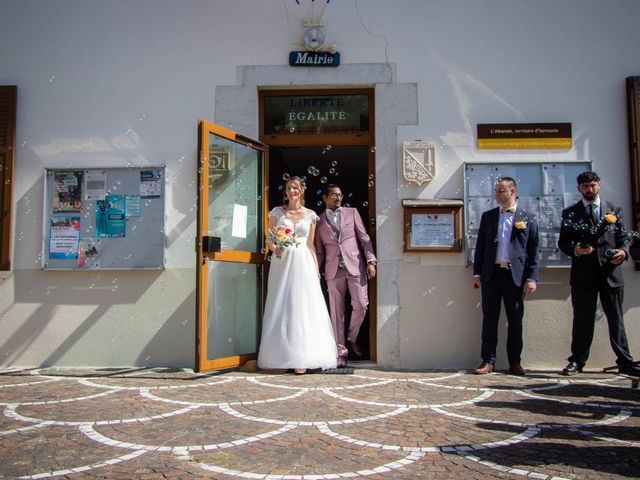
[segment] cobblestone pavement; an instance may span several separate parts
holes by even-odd
[[[369,479],[577,478],[640,478],[640,390],[631,388],[630,378],[614,374],[587,373],[568,378],[551,373],[533,373],[524,378],[498,373],[481,376],[460,372],[409,372],[356,368],[354,375],[228,373],[204,375],[159,369],[129,370],[0,370],[0,478],[32,478],[185,479],[189,478],[326,479],[365,477]]]

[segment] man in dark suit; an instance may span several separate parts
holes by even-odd
[[[598,294],[608,323],[610,341],[617,358],[617,364],[620,372],[640,376],[640,369],[635,363],[629,351],[623,319],[623,273],[620,265],[629,255],[627,243],[628,235],[624,228],[621,209],[599,197],[600,177],[594,172],[583,172],[577,177],[578,189],[583,198],[578,202],[563,211],[558,247],[572,259],[570,278],[573,312],[571,355],[568,359],[569,363],[562,371],[562,375],[571,375],[581,372],[588,358],[593,337]]]
[[[538,267],[536,259],[538,240],[538,226],[535,216],[519,208],[516,203],[516,181],[510,177],[501,177],[495,186],[495,199],[499,206],[483,213],[480,223],[474,257],[474,270],[473,287],[481,289],[483,318],[481,355],[482,363],[475,370],[475,374],[484,374],[493,372],[496,359],[496,352],[501,301],[504,301],[508,324],[507,352],[511,373],[517,375],[526,375],[525,371],[521,365],[521,354],[523,346],[522,327],[525,294],[535,293],[538,276]]]

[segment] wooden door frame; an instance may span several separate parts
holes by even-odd
[[[375,174],[375,91],[374,87],[323,88],[288,88],[269,88],[259,89],[258,93],[259,103],[258,107],[259,115],[259,140],[271,147],[321,147],[326,145],[339,146],[366,146],[368,151],[368,175],[373,175],[374,185],[368,189],[368,212],[369,234],[375,249],[376,245]],[[369,115],[368,132],[360,134],[294,134],[282,135],[264,134],[265,96],[344,95],[351,94],[368,95]],[[369,281],[369,340],[370,360],[375,363],[377,359],[377,277]]]
[[[0,129],[3,129],[0,133],[0,155],[2,159],[0,174],[0,193],[0,220],[1,224],[0,233],[0,271],[8,271],[11,267],[11,249],[12,227],[13,197],[14,169],[14,156],[16,141],[16,122],[17,86],[0,86]]]

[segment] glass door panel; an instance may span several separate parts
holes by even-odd
[[[259,265],[214,261],[207,261],[208,289],[207,336],[207,350],[208,360],[238,356],[257,352],[258,342],[259,309],[255,303],[246,299],[260,298],[260,283],[261,277]]]
[[[262,218],[260,209],[262,192],[258,191],[261,172],[261,163],[262,152],[210,132],[209,137],[209,169],[208,188],[209,192],[208,221],[208,231],[211,236],[220,236],[222,250],[257,251],[259,243],[259,228]]]
[[[262,285],[264,261],[264,222],[265,214],[264,197],[266,149],[260,142],[246,138],[233,131],[202,120],[199,126],[199,141],[200,163],[198,170],[199,185],[198,206],[198,270],[197,369],[201,371],[238,366],[248,359],[256,357],[262,312]]]

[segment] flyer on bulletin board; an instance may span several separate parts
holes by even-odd
[[[125,237],[126,231],[126,204],[125,195],[117,194],[106,195],[105,200],[100,200],[96,202],[96,236],[100,238],[120,238]]]
[[[49,259],[77,259],[78,255],[80,232],[80,216],[52,216],[50,222],[49,249]]]
[[[81,238],[78,255],[78,269],[95,269],[100,268],[100,239],[96,238]]]
[[[140,196],[144,198],[159,198],[161,195],[161,184],[162,174],[161,170],[142,170],[140,173]]]
[[[53,205],[53,213],[77,213],[82,212],[82,199],[83,171],[59,171],[54,174]]]
[[[85,171],[85,200],[104,200],[107,193],[106,188],[106,173],[105,169],[100,171]]]

